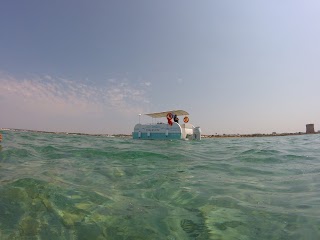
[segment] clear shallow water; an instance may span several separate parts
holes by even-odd
[[[4,139],[0,153],[0,239],[195,239],[320,239],[320,135],[308,135],[285,137],[217,139],[205,139],[200,142],[184,141],[143,141],[129,139],[16,132],[4,132]]]

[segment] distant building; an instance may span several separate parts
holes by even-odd
[[[306,132],[307,134],[311,134],[315,133],[314,128],[314,124],[306,124]]]

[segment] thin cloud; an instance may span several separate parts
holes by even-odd
[[[132,112],[137,112],[136,110],[142,111],[141,110],[141,104],[149,103],[149,101],[146,97],[146,93],[144,89],[138,88],[134,88],[128,84],[129,83],[125,81],[123,82],[119,82],[113,85],[108,87],[106,95],[106,98],[113,108],[118,109],[122,109],[122,111],[124,111],[128,113]]]
[[[47,106],[48,110],[54,110],[68,115],[68,111],[80,113],[87,112],[92,112],[101,113],[107,110],[113,110],[124,114],[141,111],[142,105],[148,103],[149,101],[143,88],[139,88],[129,83],[127,80],[119,81],[109,79],[107,83],[103,86],[90,85],[86,83],[74,81],[69,79],[53,77],[48,75],[42,77],[38,76],[27,79],[19,79],[10,75],[0,74],[0,95],[3,102],[6,99],[19,99],[32,104]]]

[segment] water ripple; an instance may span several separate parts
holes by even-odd
[[[17,132],[6,132],[0,153],[0,238],[9,239],[21,238],[28,239],[118,239],[320,239],[320,153],[318,149],[320,139],[317,135],[284,137],[224,139],[205,139],[201,142],[187,141],[142,141],[129,139],[92,136],[63,135]]]

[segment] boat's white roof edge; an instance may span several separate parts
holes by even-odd
[[[157,118],[166,117],[168,113],[170,113],[174,114],[178,116],[185,115],[189,115],[189,113],[183,110],[173,110],[169,111],[159,112],[154,113],[150,113],[144,114],[153,118]]]

